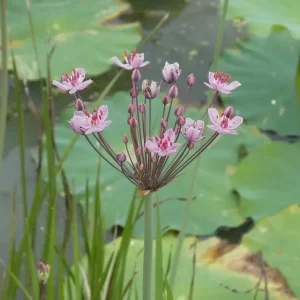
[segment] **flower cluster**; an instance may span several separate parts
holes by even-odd
[[[156,134],[152,133],[153,123],[151,111],[152,103],[159,93],[161,88],[161,83],[144,79],[141,84],[142,100],[139,91],[139,83],[141,79],[140,69],[150,63],[144,60],[144,54],[139,54],[135,50],[128,55],[124,51],[124,64],[116,57],[110,58],[115,64],[131,72],[132,88],[130,92],[131,101],[128,105],[127,116],[123,118],[128,123],[130,135],[124,134],[122,140],[126,151],[118,153],[114,151],[103,134],[104,129],[113,122],[108,119],[108,109],[107,105],[102,105],[91,113],[86,110],[79,92],[90,84],[91,80],[84,81],[85,72],[82,68],[73,69],[72,75],[63,74],[61,82],[53,81],[54,85],[75,95],[76,102],[74,116],[69,122],[74,132],[84,136],[99,155],[116,170],[123,174],[144,193],[157,190],[166,185],[179,175],[182,170],[186,167],[205,150],[206,150],[219,135],[230,134],[237,134],[236,128],[243,122],[243,118],[233,115],[233,107],[227,107],[221,114],[211,106],[219,93],[228,94],[241,85],[237,80],[230,83],[231,77],[227,74],[209,72],[208,83],[203,83],[215,91],[215,95],[208,107],[207,113],[212,123],[206,127],[214,132],[209,138],[205,138],[204,133],[205,128],[204,119],[206,112],[198,121],[185,116],[186,107],[177,106],[174,110],[174,115],[172,119],[172,112],[174,104],[174,100],[178,95],[177,83],[181,74],[181,70],[177,62],[170,64],[166,62],[162,72],[162,80],[168,84],[168,92],[163,96],[162,101],[161,119]],[[196,82],[195,76],[191,73],[186,81],[190,91]],[[101,151],[96,147],[96,143],[100,143]]]

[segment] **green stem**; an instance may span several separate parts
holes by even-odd
[[[6,123],[7,106],[8,88],[8,74],[7,70],[8,58],[8,52],[7,29],[7,15],[6,0],[1,0],[1,30],[2,64],[2,77],[1,90],[0,113],[0,171],[1,169],[2,155],[3,155],[5,135]]]
[[[182,224],[181,226],[177,244],[171,268],[170,277],[170,286],[173,287],[175,283],[177,272],[178,266],[185,236],[186,232],[186,229],[188,221],[192,203],[192,198],[194,193],[194,189],[197,181],[200,162],[200,155],[196,160],[194,169],[192,174],[194,174],[191,185],[189,196],[185,206]],[[221,49],[224,31],[224,27],[228,5],[229,0],[225,0],[220,23],[216,44],[212,66],[211,69],[214,73],[216,70]],[[208,103],[210,103],[214,93],[210,93],[208,98]]]
[[[143,277],[143,300],[152,300],[152,264],[153,230],[153,208],[152,203],[151,194],[149,194],[145,197],[144,204],[144,254]]]

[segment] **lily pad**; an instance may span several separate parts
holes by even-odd
[[[31,1],[31,11],[39,60],[38,64],[40,68],[42,77],[46,77],[46,56],[53,44],[56,46],[54,54],[52,58],[51,70],[53,76],[58,77],[67,70],[71,70],[74,65],[82,67],[88,70],[90,75],[95,75],[104,72],[109,69],[111,63],[108,59],[114,53],[120,53],[125,49],[133,49],[140,39],[140,27],[138,23],[120,24],[110,24],[109,20],[113,19],[129,8],[128,4],[113,0],[108,0],[96,1],[92,0],[80,1],[75,0],[63,1],[53,1],[49,2],[40,0]],[[8,23],[10,35],[10,46],[13,50],[18,67],[19,76],[31,80],[35,80],[39,78],[38,69],[32,44],[32,40],[26,7],[26,1],[14,1],[8,1]]]
[[[300,143],[288,144],[281,142],[273,142],[273,143],[265,145],[253,152],[241,162],[232,178],[232,187],[236,189],[240,196],[240,212],[245,216],[252,216],[256,219],[260,219],[266,216],[274,215],[290,205],[300,203],[300,192],[299,177],[300,161],[299,157],[300,149]]]
[[[292,36],[299,39],[300,37],[300,22],[299,18],[300,2],[297,0],[287,0],[284,2],[280,0],[273,0],[272,3],[268,0],[254,0],[250,1],[232,0],[229,3],[227,17],[228,19],[235,18],[240,18],[245,19],[248,24],[249,32],[262,36],[266,36],[269,35],[274,25],[280,25],[285,27],[291,32]]]
[[[239,114],[246,118],[247,122],[260,128],[269,130],[273,130],[281,134],[300,134],[300,117],[296,89],[296,77],[300,46],[300,42],[293,39],[287,31],[283,31],[274,33],[266,39],[250,36],[248,40],[238,43],[234,48],[227,51],[221,58],[219,69],[231,75],[234,79],[241,82],[243,85],[228,97],[224,97],[226,104],[232,105]]]
[[[290,291],[291,294],[297,296],[293,299],[300,299],[300,283],[298,279],[298,275],[300,267],[300,243],[299,239],[300,217],[300,210],[299,206],[293,205],[273,217],[266,218],[259,222],[255,228],[244,240],[243,244],[250,249],[255,251],[260,250],[262,251],[267,262],[278,270],[274,273],[279,281],[278,275],[282,274],[289,287],[286,291]]]
[[[238,270],[236,265],[244,263],[243,258],[246,252],[241,248],[229,248],[233,251],[212,258],[211,254],[221,245],[219,240],[215,239],[210,239],[198,243],[196,249],[196,262],[195,277],[193,299],[238,299],[253,300],[254,292],[243,295],[231,291],[230,288],[241,291],[249,290],[255,286],[259,279],[259,272],[252,274],[246,269],[253,267],[250,261],[244,270]],[[192,276],[194,248],[190,246],[196,241],[192,238],[186,238],[184,242],[180,261],[178,267],[178,279],[172,291],[174,295],[174,299],[188,299],[189,289]],[[134,269],[137,273],[134,279],[134,285],[137,287],[139,299],[142,299],[142,279],[143,255],[140,253],[143,248],[143,241],[139,240],[132,240],[130,246],[127,258],[125,282],[128,282],[132,275]],[[177,240],[175,236],[168,235],[162,239],[163,257],[164,270],[165,270],[170,250],[175,248]],[[272,278],[269,278],[269,299],[283,299],[282,294],[276,290],[277,286],[273,283]],[[106,245],[106,255],[109,256],[113,250],[120,245],[121,237],[113,243]],[[264,292],[259,292],[256,299],[264,300]],[[87,266],[87,261],[84,257],[82,266]],[[228,287],[221,286],[220,283]],[[260,288],[264,288],[263,283]],[[287,300],[293,298],[283,298]]]
[[[241,150],[245,152],[250,152],[262,145],[269,143],[269,139],[260,133],[257,129],[244,125],[239,128],[239,136],[225,136],[218,138],[214,144],[200,158],[198,181],[193,194],[196,198],[193,202],[188,225],[188,233],[206,234],[212,232],[221,225],[237,225],[244,221],[238,211],[237,203],[234,195],[230,193],[231,189],[229,175],[235,172]],[[115,224],[124,225],[129,203],[133,193],[134,187],[127,179],[108,165],[105,161],[101,161],[101,173],[100,177],[101,187],[101,197],[107,226],[109,227]],[[88,177],[91,190],[94,191],[98,156],[82,135],[72,150],[64,166],[69,181],[74,184],[77,200],[83,203],[86,179]],[[103,102],[109,106],[109,119],[114,122],[104,131],[104,135],[116,152],[125,150],[122,141],[123,133],[129,134],[129,129],[127,123],[127,106],[131,96],[123,92],[117,94]],[[182,175],[165,187],[154,194],[154,199],[164,200],[168,198],[187,197],[190,191],[194,166],[194,162],[188,169],[184,170]],[[172,229],[179,229],[182,221],[182,213],[185,205],[184,201],[171,200],[161,205],[162,227],[168,226]],[[55,135],[58,151],[62,154],[70,141],[74,136],[66,120],[73,114],[73,109],[64,113],[62,122],[55,127]],[[152,115],[157,116],[158,124],[160,119],[162,106],[160,98],[153,100]],[[135,236],[143,236],[143,219],[141,218],[136,227]],[[194,119],[199,118],[200,112],[195,109],[189,109],[186,114]],[[63,188],[58,179],[58,189],[62,194]],[[94,197],[91,193],[91,206]],[[45,171],[44,178],[48,178]]]

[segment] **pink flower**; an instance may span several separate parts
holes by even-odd
[[[136,68],[140,68],[145,66],[149,64],[150,62],[148,61],[144,62],[144,53],[136,53],[136,49],[134,49],[127,57],[127,54],[125,50],[123,56],[123,57],[126,63],[125,64],[120,61],[116,56],[112,57],[110,60],[120,67],[121,67],[127,70],[132,70]]]
[[[232,111],[233,113],[232,107],[230,110],[226,109],[225,112],[230,112],[230,114],[226,114],[222,113],[220,116],[218,112],[215,108],[210,108],[209,107],[208,112],[211,122],[215,125],[208,125],[207,127],[219,133],[220,134],[237,134],[237,130],[233,130],[243,123],[243,117],[236,116],[232,119]]]
[[[147,99],[154,99],[158,94],[160,90],[160,85],[158,82],[152,81],[145,79],[142,83],[142,91],[144,95]]]
[[[108,107],[105,105],[103,105],[98,108],[100,109],[95,109],[93,115],[88,112],[77,111],[75,112],[73,117],[69,122],[74,132],[80,134],[84,134],[86,135],[95,132],[100,132],[106,127],[112,123],[112,121],[106,121],[106,119],[108,115]]]
[[[75,111],[74,114],[73,118],[69,121],[69,123],[75,133],[83,135],[87,130],[91,128],[91,117],[90,113],[81,111]]]
[[[176,62],[172,64],[170,64],[167,62],[166,62],[164,67],[162,71],[162,75],[163,79],[166,83],[173,83],[177,81],[181,73],[181,71],[179,68],[179,64]]]
[[[209,87],[209,88],[224,94],[231,94],[231,91],[241,86],[241,83],[237,81],[232,81],[234,82],[230,83],[231,77],[227,74],[219,72],[215,73],[211,72],[209,72],[209,77],[208,75],[209,83],[204,82],[205,85]]]
[[[174,143],[175,137],[175,133],[173,129],[169,129],[163,134],[162,138],[158,137],[159,136],[154,136],[154,138],[149,138],[145,144],[146,148],[151,152],[157,153],[160,156],[169,156],[175,153],[177,149],[180,144],[178,143]]]
[[[204,127],[204,122],[201,120],[199,120],[195,121],[190,118],[186,118],[185,124],[184,125],[181,130],[182,135],[189,141],[192,142],[194,142],[202,140],[205,137],[202,135]]]
[[[68,89],[70,94],[74,94],[77,90],[82,90],[84,89],[93,82],[91,79],[87,80],[88,81],[83,81],[85,77],[85,70],[82,68],[73,68],[72,75],[66,74],[68,73],[63,73],[61,78],[61,82],[54,80],[53,80],[52,84],[61,89],[67,91]]]

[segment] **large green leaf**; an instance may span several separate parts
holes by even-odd
[[[238,157],[241,150],[250,152],[261,145],[269,143],[269,139],[259,133],[257,129],[244,125],[239,128],[239,136],[225,136],[218,138],[214,144],[203,154],[200,163],[198,180],[193,195],[197,197],[193,202],[188,227],[188,233],[209,233],[215,230],[219,225],[236,225],[244,221],[237,210],[236,199],[230,192],[230,186],[229,175],[233,173],[238,162]],[[134,187],[124,177],[109,166],[106,162],[101,161],[101,197],[105,214],[107,227],[116,224],[124,225],[129,203]],[[98,156],[81,135],[64,166],[68,178],[75,188],[76,196],[79,201],[84,200],[85,184],[87,177],[92,191],[94,189]],[[125,149],[121,139],[124,133],[129,134],[129,129],[127,123],[127,106],[131,97],[125,93],[118,93],[113,97],[103,102],[109,106],[109,119],[114,122],[104,131],[104,135],[117,153]],[[187,197],[191,186],[194,163],[178,178],[155,194],[160,201],[172,197]],[[184,201],[171,200],[161,206],[162,227],[169,226],[174,229],[179,229],[182,221],[182,213],[185,205]],[[74,135],[66,120],[74,113],[72,109],[63,114],[63,122],[56,127],[55,136],[58,149],[61,155]],[[154,119],[160,120],[162,105],[160,99],[154,99],[152,112]],[[143,217],[136,226],[135,235],[143,236]],[[195,109],[189,109],[185,115],[199,119],[200,112]],[[62,186],[59,181],[59,191],[63,192]],[[211,134],[207,130],[207,135]],[[91,195],[91,203],[93,198]]]
[[[293,292],[298,300],[300,297],[300,283],[299,279],[300,259],[300,244],[299,239],[300,217],[300,207],[295,205],[288,208],[273,217],[266,218],[257,224],[255,228],[244,240],[243,244],[250,249],[255,251],[260,250],[262,251],[267,262],[276,269],[274,271],[272,276],[276,279],[278,283],[283,283],[286,287],[286,292]],[[282,281],[280,275],[283,275],[283,278],[287,280],[287,282]]]
[[[226,255],[226,251],[218,256],[214,256],[218,249],[221,249],[223,244],[216,239],[210,239],[198,243],[196,250],[196,266],[193,299],[238,299],[253,300],[254,292],[243,295],[232,292],[229,288],[237,290],[241,292],[253,288],[258,281],[260,273],[250,272],[253,267],[253,262],[244,262],[245,251],[243,248],[227,247],[234,250]],[[192,276],[194,248],[190,248],[194,242],[194,238],[186,238],[184,242],[178,269],[178,277],[173,289],[174,299],[188,299],[187,297]],[[132,276],[134,270],[138,271],[133,280],[138,289],[139,293],[139,299],[142,299],[142,278],[143,256],[141,251],[143,248],[143,241],[139,240],[132,240],[127,258],[126,271],[126,283]],[[175,246],[177,241],[176,237],[170,235],[162,238],[163,258],[164,271],[166,269],[169,253]],[[281,291],[277,291],[270,276],[268,286],[270,295],[270,299],[283,299]],[[111,253],[121,242],[121,238],[106,246],[106,254],[108,258]],[[257,300],[265,299],[264,293],[259,291]],[[83,260],[83,266],[87,266],[86,256]],[[218,285],[220,283],[228,287],[228,288]],[[239,265],[244,266],[244,269],[238,267]],[[264,288],[263,283],[260,288]],[[252,255],[248,251],[247,254]]]
[[[300,38],[300,21],[299,17],[300,3],[298,0],[288,0],[284,1],[278,0],[250,0],[252,1],[244,0],[230,0],[229,3],[227,18],[242,18],[247,21],[249,32],[263,36],[267,36],[271,31],[271,27],[274,25],[280,25],[285,27],[290,30],[292,35],[296,38]]]
[[[73,66],[86,68],[90,75],[94,75],[99,74],[105,71],[111,66],[111,62],[107,59],[116,54],[120,53],[125,49],[131,50],[136,45],[140,38],[140,27],[138,23],[122,24],[108,24],[108,21],[128,9],[128,5],[114,0],[90,0],[80,1],[76,0],[60,1],[48,1],[37,0],[31,1],[31,10],[36,41],[38,50],[39,64],[43,78],[46,74],[46,55],[53,43],[56,47],[52,60],[52,75],[56,77],[60,76],[62,72],[68,72]],[[26,1],[12,0],[8,2],[8,22],[11,42],[18,68],[19,76],[30,80],[34,80],[38,78],[38,71],[32,44],[31,35],[26,8]],[[50,44],[46,41],[50,40]]]
[[[281,134],[300,134],[300,116],[297,102],[296,85],[296,74],[300,47],[300,43],[292,38],[287,31],[273,33],[267,40],[252,36],[247,40],[237,44],[235,48],[227,51],[221,58],[219,69],[231,75],[236,80],[240,81],[242,86],[231,94],[230,97],[225,97],[225,102],[233,106],[239,114],[246,118],[248,122],[260,128],[274,130]]]
[[[240,205],[241,213],[245,216],[251,215],[257,219],[277,213],[291,204],[300,204],[300,190],[299,179],[300,161],[299,157],[300,151],[300,143],[292,144],[288,144],[281,142],[275,142],[264,146],[250,154],[247,158],[242,161],[232,179],[232,185],[241,196]]]

